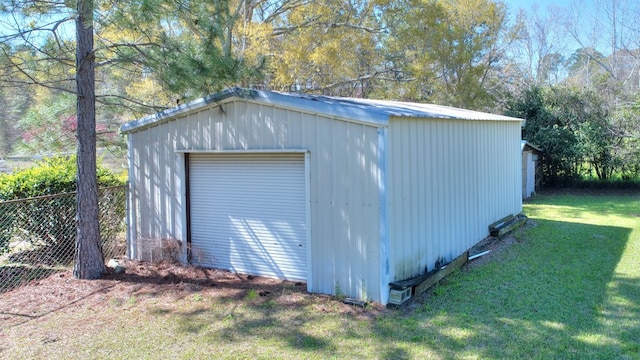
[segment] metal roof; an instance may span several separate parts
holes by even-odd
[[[532,144],[525,140],[521,140],[521,151],[524,151],[525,147],[529,147],[532,149],[542,153],[543,152],[544,152],[541,148],[537,146]]]
[[[334,97],[318,95],[314,95],[236,88],[232,88],[188,103],[165,111],[123,124],[120,129],[122,133],[126,133],[136,131],[171,120],[182,115],[214,106],[225,100],[233,98],[244,99],[260,103],[296,109],[304,111],[355,120],[381,126],[386,126],[392,117],[402,117],[454,119],[468,120],[511,121],[524,121],[521,119],[487,113],[431,104],[414,103],[394,101]]]

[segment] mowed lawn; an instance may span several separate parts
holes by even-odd
[[[101,306],[89,306],[80,301],[42,316],[7,327],[0,324],[0,358],[178,359],[350,359],[640,359],[640,195],[589,195],[542,194],[524,205],[530,224],[515,233],[509,245],[501,247],[481,263],[465,267],[407,308],[382,313],[371,310],[351,310],[337,299],[285,291],[264,297],[249,288],[240,299],[213,296],[211,292],[194,290],[186,295],[132,292],[127,298],[110,298],[106,292]]]

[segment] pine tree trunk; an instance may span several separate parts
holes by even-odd
[[[99,217],[96,170],[95,89],[95,59],[93,49],[93,0],[77,0],[76,37],[77,44],[76,55],[77,113],[77,135],[78,139],[77,158],[77,229],[74,274],[75,278],[86,279],[95,279],[100,277],[105,269],[103,256],[100,245],[99,226]]]

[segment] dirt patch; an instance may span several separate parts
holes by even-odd
[[[61,271],[11,291],[0,294],[0,327],[13,326],[33,320],[59,310],[72,307],[85,307],[100,308],[106,302],[125,302],[132,297],[136,297],[138,303],[144,299],[164,299],[168,302],[197,294],[213,298],[249,302],[254,305],[267,301],[273,301],[279,305],[289,307],[305,306],[313,302],[320,311],[336,311],[366,318],[375,318],[386,310],[378,304],[369,304],[364,308],[343,304],[338,297],[306,293],[306,283],[286,281],[264,277],[239,274],[221,270],[200,268],[169,263],[149,263],[134,261],[126,261],[122,263],[126,269],[124,273],[116,274],[111,271],[98,280],[79,280],[74,278],[70,270]]]
[[[473,254],[479,254],[485,251],[490,251],[486,254],[469,261],[463,266],[463,270],[468,270],[485,264],[495,258],[500,256],[503,251],[518,241],[514,236],[514,232],[511,232],[501,238],[493,237],[488,237],[474,246]],[[527,222],[522,226],[515,230],[515,232],[519,232],[531,227],[537,226],[537,223],[533,220],[527,218]],[[470,257],[472,254],[470,251]]]

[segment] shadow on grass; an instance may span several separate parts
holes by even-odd
[[[4,256],[0,261],[0,293],[3,293],[30,283],[30,282],[43,279],[57,272],[63,271],[69,267],[72,263],[72,257],[73,253],[61,255],[54,246],[36,246],[36,247],[19,251]]]
[[[630,238],[631,230],[623,227],[601,226],[565,221],[533,219],[536,224],[516,233],[514,243],[481,266],[469,267],[452,275],[427,296],[417,299],[413,310],[393,311],[381,317],[369,316],[366,310],[352,310],[332,297],[306,295],[303,286],[286,285],[277,294],[270,285],[261,286],[242,281],[221,284],[214,279],[203,279],[193,282],[176,274],[130,277],[125,280],[134,283],[188,283],[193,287],[192,304],[182,308],[159,305],[148,311],[159,319],[175,322],[177,332],[214,346],[221,346],[236,351],[236,345],[283,350],[280,358],[288,355],[287,350],[300,357],[338,358],[349,357],[376,358],[429,358],[455,359],[464,358],[600,359],[639,358],[640,351],[640,278],[615,272]],[[226,295],[202,300],[199,290],[207,287],[224,288]],[[578,216],[582,210],[594,211],[590,205],[568,205],[569,211]]]
[[[30,283],[30,282],[43,279],[62,270],[45,267],[38,267],[22,264],[14,265],[0,266],[0,294],[14,289]]]
[[[593,359],[638,357],[640,334],[640,279],[621,278],[615,272],[630,235],[630,229],[546,220],[537,220],[537,226],[527,230],[521,240],[492,261],[479,268],[456,274],[442,285],[445,289],[442,295],[431,294],[413,315],[386,318],[373,329],[381,342],[411,342],[414,354],[435,353],[438,357],[453,359],[468,356],[483,358],[568,358]]]
[[[291,307],[276,303],[277,297],[269,301],[238,300],[238,296],[218,301],[228,309],[221,312],[198,310],[178,314],[180,331],[203,336],[211,343],[233,343],[259,340],[282,344],[296,351],[310,352],[319,357],[330,357],[361,354],[383,358],[422,358],[431,356],[448,359],[468,357],[490,358],[635,358],[639,356],[640,279],[620,277],[614,273],[630,235],[630,229],[537,219],[537,226],[527,229],[514,244],[489,263],[456,273],[440,285],[441,289],[424,298],[414,311],[396,311],[377,319],[365,319],[359,314],[336,310],[342,305],[335,300],[300,302]]]
[[[313,330],[314,324],[321,326],[326,320],[327,313],[321,311],[317,312],[312,309],[302,309],[298,304],[295,309],[286,306],[276,305],[268,301],[261,303],[228,301],[228,306],[224,306],[225,300],[223,299],[215,304],[226,307],[222,312],[209,308],[199,308],[165,315],[173,318],[177,315],[177,327],[180,332],[196,336],[201,340],[212,345],[224,343],[232,345],[244,343],[248,341],[255,342],[265,341],[274,344],[278,344],[296,350],[327,354],[334,354],[336,346],[330,337],[315,334]],[[255,348],[259,349],[261,345],[255,344]]]
[[[305,283],[274,280],[262,283],[249,276],[224,272],[225,276],[217,276],[214,270],[211,275],[206,269],[191,267],[186,271],[179,267],[147,267],[140,266],[145,268],[141,275],[136,273],[113,275],[119,281],[133,284],[150,285],[142,288],[144,292],[138,294],[151,297],[160,296],[167,292],[167,287],[154,285],[172,285],[189,291],[179,291],[175,298],[189,301],[193,303],[186,308],[177,309],[171,306],[155,306],[147,311],[154,316],[176,322],[178,331],[187,336],[197,336],[199,340],[214,344],[226,343],[231,344],[244,342],[248,339],[261,339],[281,344],[292,349],[307,351],[332,352],[332,339],[313,334],[313,324],[325,321],[327,316],[334,316],[338,318],[349,318],[353,315],[341,313],[340,308],[346,306],[330,296],[307,294]],[[208,290],[217,291],[224,295],[217,294],[210,298]]]

